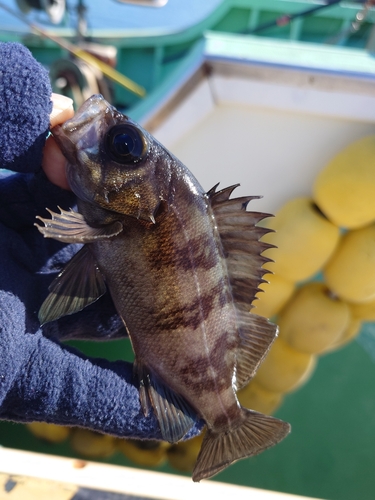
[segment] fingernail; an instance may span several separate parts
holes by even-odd
[[[60,94],[52,93],[51,98],[51,99],[53,103],[53,108],[55,109],[56,108],[60,110],[64,110],[66,109],[73,108],[73,100],[70,98]]]

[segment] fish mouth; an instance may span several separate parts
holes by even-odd
[[[116,115],[118,114],[117,110],[106,101],[101,94],[97,94],[92,96],[84,102],[73,117],[62,124],[55,126],[51,131],[55,139],[63,153],[70,162],[76,162],[78,151],[98,149],[101,138],[109,126],[115,125]]]

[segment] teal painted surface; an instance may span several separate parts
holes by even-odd
[[[289,395],[276,415],[292,423],[292,433],[283,443],[250,460],[240,462],[216,477],[219,480],[244,484],[246,481],[253,486],[334,500],[373,499],[375,490],[375,477],[373,473],[375,465],[375,398],[373,384],[375,377],[375,365],[368,355],[357,343],[355,341],[344,349],[323,357],[319,361],[317,369],[311,380],[297,392]]]
[[[248,36],[225,33],[208,32],[205,36],[206,41],[205,50],[205,56],[209,58],[230,59],[235,61],[296,68],[306,70],[333,73],[339,73],[356,76],[363,76],[374,78],[375,74],[374,58],[369,52],[352,47],[341,47],[310,43],[303,43],[296,41],[287,41],[261,38],[253,36]]]
[[[163,83],[185,57],[189,57],[190,52],[207,30],[226,33],[244,33],[266,22],[274,20],[282,14],[296,14],[317,3],[298,0],[224,0],[204,18],[194,24],[183,29],[160,28],[154,29],[121,29],[112,27],[89,30],[90,38],[98,43],[115,45],[119,52],[117,69],[124,74],[146,88],[149,93]],[[374,8],[369,12],[365,21],[357,33],[349,34],[348,30],[361,6],[357,3],[343,3],[321,10],[309,17],[297,19],[287,26],[271,28],[260,33],[258,39],[287,40],[354,47],[364,50],[375,18]],[[20,41],[30,48],[39,61],[48,66],[59,57],[67,57],[66,52],[59,49],[51,42],[30,34],[14,33],[3,31],[0,35],[0,41],[13,40]],[[139,103],[139,98],[115,84],[114,104],[127,109]],[[58,35],[74,40],[74,31],[71,27],[53,28]]]
[[[287,396],[283,405],[275,415],[292,423],[292,433],[284,442],[258,456],[238,462],[217,476],[215,480],[332,500],[373,500],[375,488],[375,398],[374,393],[375,363],[356,341],[343,349],[320,358],[317,369],[310,381],[298,391]],[[22,425],[2,422],[0,426],[0,445],[66,456],[76,456],[67,443],[51,445],[36,439]],[[116,342],[108,343],[103,350],[104,344],[87,344],[85,349],[90,355],[103,356],[105,352],[111,359],[118,359],[118,354],[123,348],[125,357],[132,356],[125,343],[121,346]],[[124,457],[119,453],[103,462],[124,465],[133,465]],[[156,469],[166,472],[178,473],[167,466]]]
[[[201,64],[204,58],[205,43],[205,39],[201,39],[196,44],[189,52],[187,56],[177,64],[173,70],[169,72],[160,84],[147,95],[145,99],[138,101],[131,109],[129,113],[135,121],[140,121],[147,116],[152,115],[154,108],[158,106],[172,90],[180,87],[181,83],[185,81]]]
[[[355,341],[342,350],[321,358],[313,378],[300,390],[288,396],[276,415],[292,423],[293,433],[281,444],[257,457],[239,462],[217,476],[217,480],[333,500],[373,500],[375,488],[375,397],[374,393],[375,365],[371,356]],[[285,12],[293,13],[306,8],[306,2],[270,0],[227,0],[208,18],[191,28],[178,33],[164,32],[157,36],[145,33],[141,36],[129,37],[124,31],[119,38],[113,33],[101,33],[100,41],[117,44],[119,51],[119,70],[145,86],[151,92],[143,103],[125,91],[116,88],[116,100],[126,106],[133,106],[136,120],[155,104],[168,89],[177,84],[192,64],[198,64],[203,50],[201,43],[204,31],[210,29],[215,32],[207,35],[207,54],[212,57],[219,54],[229,57],[238,57],[240,47],[245,58],[275,64],[289,64],[303,47],[303,55],[309,64],[345,72],[360,72],[373,76],[373,59],[363,50],[374,13],[354,37],[343,37],[339,43],[353,48],[328,47],[321,45],[349,25],[358,9],[358,5],[347,4],[343,7],[333,7],[314,17],[299,21],[281,29],[273,29],[259,37],[243,37],[234,33],[254,27]],[[68,444],[54,446],[37,440],[21,425],[4,422],[0,424],[0,445],[66,456],[75,456]],[[8,40],[20,40],[31,48],[37,59],[47,66],[66,53],[50,42],[28,35],[6,34]],[[102,344],[76,344],[89,355],[113,359],[131,359],[131,352],[127,341]],[[120,453],[106,462],[131,465]],[[166,466],[158,470],[176,473]],[[312,46],[296,42],[313,42],[319,44]]]

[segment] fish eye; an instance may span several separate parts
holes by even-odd
[[[107,132],[106,139],[106,150],[113,160],[122,164],[133,164],[139,162],[144,157],[147,152],[147,143],[145,138],[141,132],[135,127],[129,124],[121,124],[113,127]]]

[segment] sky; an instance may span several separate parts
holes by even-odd
[[[215,7],[225,0],[169,0],[165,6],[160,8],[144,7],[121,3],[115,0],[85,0],[85,4],[88,9],[89,29],[137,29],[142,28],[146,29],[179,30],[195,24],[210,14]],[[15,30],[20,29],[24,30],[26,25],[0,8],[0,29]],[[32,22],[37,22],[44,26],[48,25],[47,18],[43,13],[33,10],[26,17]],[[72,14],[70,18],[70,25],[74,19],[74,11],[78,0],[67,0],[68,9]],[[0,0],[6,5],[20,13],[15,0]]]

